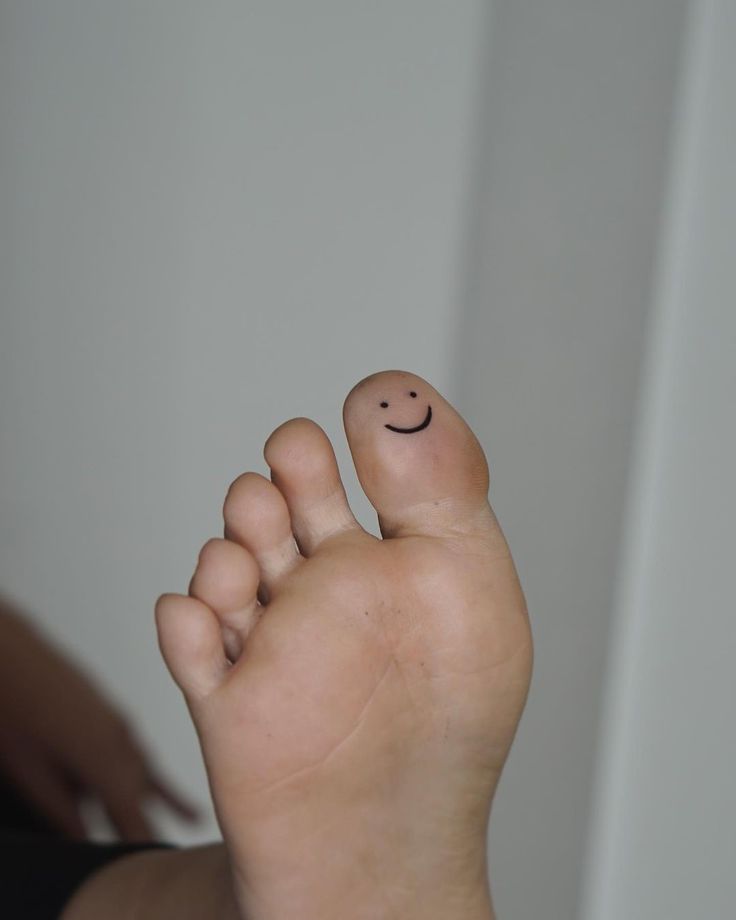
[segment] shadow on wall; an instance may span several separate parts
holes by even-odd
[[[497,797],[491,831],[491,874],[499,917],[576,917],[582,885],[599,719],[630,457],[670,156],[672,118],[687,20],[686,2],[626,2],[613,5],[496,2],[491,20],[469,203],[470,219],[463,247],[462,321],[457,341],[458,404],[486,446],[491,466],[491,497],[514,554],[528,599],[537,655],[530,700]]]

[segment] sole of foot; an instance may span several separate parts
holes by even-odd
[[[531,674],[532,644],[526,607],[510,552],[488,501],[488,466],[478,441],[458,413],[422,377],[391,370],[364,379],[347,395],[344,424],[361,486],[377,511],[382,540],[364,531],[350,511],[330,440],[314,422],[301,418],[285,422],[268,438],[264,453],[272,477],[246,472],[231,485],[224,505],[225,537],[205,543],[187,595],[166,594],[157,602],[157,624],[163,657],[184,695],[199,736],[217,814],[231,859],[236,897],[247,920],[378,920],[447,917],[484,920],[492,916],[486,861],[486,832],[493,796],[525,703]]]

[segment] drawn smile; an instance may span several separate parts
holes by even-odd
[[[409,428],[403,428],[394,426],[390,424],[386,424],[385,427],[393,432],[409,434],[421,431],[428,427],[432,419],[432,411],[431,406],[428,405],[427,413],[423,421],[417,426]]]

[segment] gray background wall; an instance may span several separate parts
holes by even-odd
[[[687,7],[682,2],[543,2],[511,0],[494,4],[482,118],[477,133],[475,197],[468,231],[457,364],[462,405],[490,450],[492,498],[519,568],[533,622],[537,658],[530,699],[502,784],[491,829],[490,861],[499,918],[575,917],[586,850],[603,676],[605,671],[636,403],[669,163],[669,146]]]
[[[734,114],[736,7],[724,0],[692,6],[660,252],[627,503],[606,694],[582,915],[595,920],[732,916],[736,902],[736,792],[736,730],[734,726],[736,623],[732,581],[736,495],[732,472],[736,469],[736,320],[733,245],[736,233],[736,124]]]
[[[346,389],[363,374],[391,365],[415,369],[448,393],[478,430],[491,458],[493,499],[522,573],[534,624],[537,658],[531,699],[495,803],[491,839],[491,877],[500,918],[690,918],[696,896],[704,916],[724,917],[734,814],[719,823],[733,751],[722,733],[734,687],[724,651],[715,659],[688,614],[703,599],[722,650],[730,630],[724,502],[731,498],[733,361],[733,282],[729,270],[733,118],[728,109],[728,38],[736,35],[727,4],[669,1],[410,0],[374,3],[4,2],[0,8],[0,580],[128,707],[157,755],[185,788],[206,803],[206,786],[192,730],[155,647],[150,608],[160,591],[185,587],[200,543],[220,530],[219,509],[227,483],[243,468],[260,468],[262,440],[286,415],[311,414],[335,437],[352,500],[369,522],[342,445],[338,411]],[[701,771],[700,749],[726,754],[683,811],[679,837],[668,811]],[[710,460],[710,487],[682,506],[673,500],[697,472],[701,444]],[[683,532],[688,519],[712,537],[701,555],[666,534]],[[195,833],[161,816],[164,833],[181,843],[212,837],[212,818]],[[684,709],[698,741],[673,773]],[[693,217],[701,243],[691,251],[676,235]],[[688,695],[676,682],[694,648]],[[660,580],[643,581],[643,559],[655,561]],[[695,893],[676,897],[686,867]],[[681,840],[708,841],[699,859]],[[700,575],[681,587],[685,559]],[[691,156],[688,137],[710,139]],[[722,36],[697,55],[704,34]],[[681,200],[706,202],[691,214]],[[640,872],[658,852],[653,873]]]
[[[136,716],[151,745],[186,789],[208,802],[204,775],[186,711],[158,657],[151,606],[162,590],[185,590],[202,541],[221,531],[220,509],[228,483],[245,468],[263,469],[262,442],[286,416],[311,415],[333,435],[347,476],[351,476],[339,415],[346,391],[363,375],[387,367],[408,367],[449,388],[471,128],[477,101],[480,8],[473,2],[293,3],[78,2],[0,4],[0,283],[2,287],[0,538],[0,584],[28,605],[58,639],[75,651]],[[163,824],[176,840],[208,839],[216,830],[212,819],[198,832]],[[366,520],[373,521],[352,476],[351,497]]]

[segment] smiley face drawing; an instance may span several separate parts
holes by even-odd
[[[415,426],[406,428],[397,426],[387,423],[384,427],[393,432],[404,434],[413,434],[421,431],[427,428],[431,422],[432,418],[432,410],[431,405],[428,405],[426,414],[422,422]],[[389,407],[389,403],[385,400],[380,403],[381,408],[386,409]],[[413,399],[417,399],[417,393],[413,390],[407,394]]]

